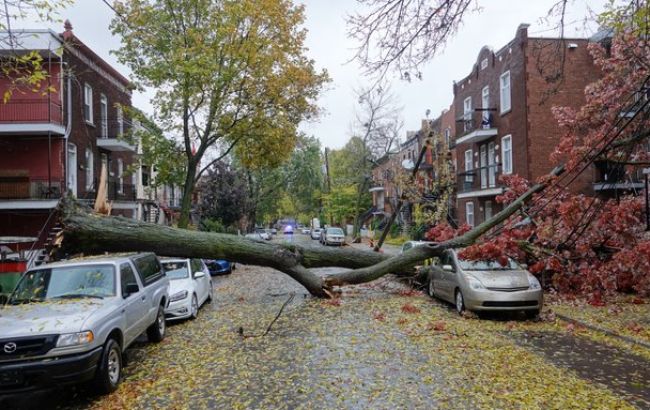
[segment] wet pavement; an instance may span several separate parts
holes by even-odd
[[[239,265],[233,274],[214,278],[215,302],[203,307],[197,320],[177,323],[169,327],[166,339],[161,344],[148,344],[144,338],[127,350],[128,363],[122,384],[116,393],[96,398],[83,388],[62,388],[43,394],[24,397],[22,401],[0,403],[0,408],[129,409],[163,408],[168,409],[427,409],[438,408],[461,409],[535,409],[562,408],[607,409],[646,408],[648,371],[650,363],[646,357],[632,355],[621,348],[604,345],[567,331],[564,324],[557,321],[533,322],[510,317],[485,320],[458,317],[450,306],[431,299],[392,278],[345,289],[340,300],[325,301],[310,297],[303,288],[282,273],[266,268]],[[266,335],[262,336],[286,302],[286,307]],[[332,273],[338,269],[320,269],[321,274]],[[295,235],[294,242],[308,239]]]

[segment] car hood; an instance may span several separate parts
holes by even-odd
[[[170,280],[169,287],[169,295],[171,296],[186,289],[189,293],[193,291],[193,284],[192,279],[182,279]]]
[[[477,278],[485,287],[490,288],[508,289],[529,287],[528,274],[525,270],[489,270],[487,271],[467,271],[465,272]]]
[[[0,309],[0,337],[15,337],[36,335],[69,333],[81,331],[85,323],[90,316],[110,303],[109,299],[84,299],[82,300],[69,300],[34,303],[18,305],[7,305]]]

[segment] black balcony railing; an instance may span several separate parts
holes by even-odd
[[[457,136],[460,137],[476,130],[496,128],[493,115],[490,111],[486,110],[484,111],[472,111],[464,114],[459,118],[457,120],[458,125],[457,130]]]
[[[65,191],[65,182],[61,179],[34,178],[27,176],[0,176],[0,199],[60,199]]]
[[[107,200],[128,201],[135,201],[137,198],[137,189],[136,185],[124,183],[124,179],[120,180],[120,178],[109,178],[107,185]],[[97,188],[99,183],[97,179],[95,179],[91,187],[88,188],[83,196],[84,199],[92,200],[96,198],[97,192]]]
[[[500,164],[494,164],[459,173],[457,176],[458,186],[458,191],[462,193],[465,192],[478,191],[484,189],[488,189],[495,188],[499,186],[498,180],[501,173],[501,169]]]

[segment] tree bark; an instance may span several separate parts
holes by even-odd
[[[256,241],[233,235],[191,231],[142,222],[126,218],[94,215],[67,199],[62,202],[62,217],[63,233],[62,252],[94,254],[108,252],[150,251],[159,255],[198,258],[225,259],[235,262],[272,267],[287,274],[307,289],[312,295],[320,297],[333,297],[332,287],[369,282],[388,274],[404,272],[419,262],[432,257],[441,255],[446,249],[463,247],[470,245],[495,226],[506,220],[536,194],[546,188],[546,182],[534,186],[492,218],[461,236],[447,241],[414,248],[397,256],[390,257],[379,253],[348,248],[338,249],[319,246],[306,246],[290,243],[280,244]],[[320,267],[337,267],[353,269],[322,278],[308,269]],[[560,167],[553,171],[552,175],[559,175],[564,170]]]

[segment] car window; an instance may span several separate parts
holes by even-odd
[[[120,266],[121,288],[122,297],[125,298],[127,297],[127,290],[126,292],[127,285],[133,284],[137,285],[137,281],[134,273],[132,268],[129,263],[125,263]]]
[[[137,269],[143,283],[145,287],[163,277],[163,271],[161,266],[156,256],[152,254],[148,254],[143,256],[134,258],[133,261]]]
[[[405,243],[403,246],[403,247],[402,251],[404,252],[410,249],[412,245],[410,244],[412,243]]]
[[[200,272],[203,271],[203,266],[200,260],[198,259],[192,259],[191,261],[192,273]]]
[[[450,265],[452,267],[452,271],[455,271],[455,265],[453,259],[450,254],[449,252],[445,252],[441,258],[441,260],[440,261],[442,266],[446,265]]]
[[[343,230],[340,228],[328,228],[327,230],[327,234],[334,235],[344,235]]]
[[[185,279],[189,277],[189,274],[187,262],[183,261],[170,261],[168,262],[166,261],[162,263],[167,276],[172,280],[181,279]]]

